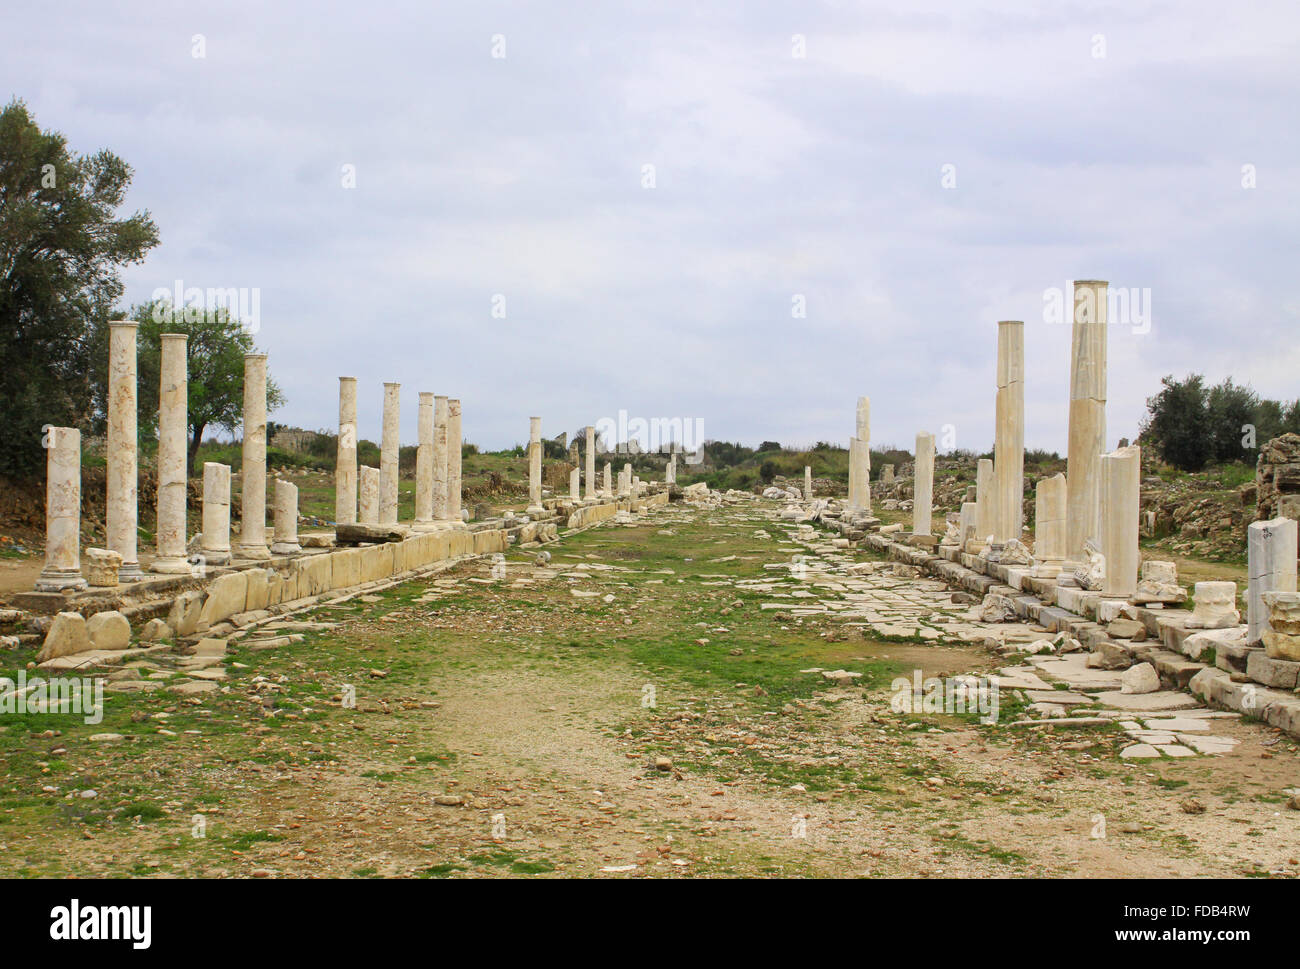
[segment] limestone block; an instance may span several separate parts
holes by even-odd
[[[36,655],[36,662],[41,663],[54,658],[88,651],[93,648],[88,635],[86,621],[79,613],[61,612],[56,615],[48,630],[41,649]]]
[[[1268,657],[1265,651],[1255,650],[1248,655],[1246,673],[1252,679],[1267,686],[1283,689],[1294,689],[1300,686],[1300,661],[1290,661]]]
[[[1263,600],[1268,591],[1297,592],[1297,523],[1291,519],[1277,518],[1269,521],[1257,521],[1248,526],[1248,581],[1246,599],[1248,626],[1248,643],[1259,643],[1268,629],[1270,611]]]
[[[96,548],[87,548],[85,552],[84,572],[88,585],[98,587],[116,587],[119,583],[119,572],[123,559],[119,552]]]
[[[1273,591],[1263,593],[1263,602],[1269,613],[1268,626],[1262,633],[1267,658],[1295,662],[1300,661],[1300,593],[1292,591]]]
[[[363,549],[359,548],[338,550],[330,554],[331,572],[331,588],[335,590],[349,588],[361,584],[361,570]]]
[[[269,594],[270,576],[274,574],[273,570],[263,569],[250,569],[245,572],[247,585],[246,594],[245,611],[261,610],[267,608],[269,601]]]
[[[190,636],[196,632],[201,618],[205,595],[199,591],[188,591],[182,593],[174,599],[167,618],[167,624],[177,636]]]
[[[86,631],[93,648],[99,650],[123,650],[128,648],[130,644],[131,629],[129,622],[123,614],[117,611],[105,611],[93,615],[86,621]]]
[[[1236,607],[1236,583],[1229,581],[1205,581],[1195,583],[1193,594],[1194,606],[1193,615],[1186,620],[1186,628],[1195,629],[1218,629],[1236,625],[1240,622],[1240,614]]]
[[[247,577],[240,571],[219,576],[209,586],[200,619],[200,625],[206,624],[206,628],[245,610],[247,587]]]
[[[148,621],[141,630],[139,638],[142,642],[158,642],[172,638],[174,632],[163,619],[155,618]]]
[[[319,595],[330,590],[332,579],[332,564],[327,553],[296,560],[294,564],[298,579],[297,597],[301,598]]]
[[[1125,670],[1121,677],[1121,694],[1140,694],[1151,693],[1159,691],[1161,686],[1159,677],[1154,667],[1149,663],[1140,663]]]

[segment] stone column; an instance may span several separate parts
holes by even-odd
[[[1130,597],[1136,592],[1140,558],[1139,539],[1140,447],[1130,446],[1101,456],[1101,499],[1102,531],[1101,552],[1105,560],[1105,572],[1102,594],[1107,597]]]
[[[1066,522],[1067,484],[1065,475],[1059,473],[1051,477],[1042,479],[1036,485],[1034,556],[1036,563],[1046,569],[1054,567],[1059,571],[1066,557]]]
[[[931,536],[931,528],[934,458],[934,435],[928,432],[920,432],[916,435],[913,510],[913,536]]]
[[[368,466],[360,466],[359,471],[359,524],[373,525],[379,523],[380,506],[381,476],[379,469]]]
[[[158,474],[156,513],[156,557],[150,567],[153,572],[168,574],[186,574],[192,571],[187,555],[187,506],[188,436],[187,402],[188,396],[187,353],[187,335],[164,333],[161,337],[161,354],[157,458]]]
[[[272,553],[278,555],[299,554],[302,550],[298,537],[298,489],[296,485],[281,479],[276,479],[274,501],[274,539],[271,548]]]
[[[1012,539],[1021,540],[1023,528],[1024,456],[1024,325],[1022,321],[1002,321],[998,323],[997,362],[996,422],[994,460],[996,492],[995,540],[1004,543]]]
[[[615,493],[613,489],[613,483],[612,479],[613,475],[611,462],[605,462],[603,472],[603,495],[610,498],[615,497]]]
[[[1262,596],[1269,592],[1282,592],[1295,593],[1297,589],[1297,521],[1285,518],[1275,518],[1267,521],[1258,521],[1249,525],[1248,530],[1247,643],[1254,644],[1261,641],[1265,631],[1270,630],[1269,611]]]
[[[963,551],[967,542],[971,540],[976,529],[977,511],[977,504],[973,502],[963,502],[960,507],[959,520],[959,532]]]
[[[80,570],[80,517],[81,461],[80,431],[74,428],[48,427],[42,442],[47,450],[46,539],[45,564],[35,583],[36,590],[42,592],[57,592],[85,589],[88,585]]]
[[[544,513],[542,502],[542,464],[543,448],[541,436],[541,417],[530,417],[530,426],[528,452],[529,470],[529,503],[525,513],[532,515]]]
[[[856,458],[851,450],[850,458],[854,469],[854,477],[856,484],[854,508],[869,513],[871,509],[870,486],[870,402],[868,397],[862,396],[857,399],[856,416],[856,439],[858,443]]]
[[[623,479],[620,485],[620,496],[627,496],[631,494],[633,483],[633,475],[631,462],[627,462],[624,466],[623,473]]]
[[[448,398],[443,395],[435,395],[434,416],[433,489],[433,512],[435,520],[443,522],[448,520],[448,426],[449,413]]]
[[[398,520],[398,499],[400,424],[400,383],[385,381],[382,420],[380,471],[380,524],[396,524]]]
[[[1083,561],[1084,542],[1090,538],[1098,540],[1100,536],[1100,463],[1106,440],[1107,300],[1107,283],[1103,281],[1074,281],[1067,479],[1067,548],[1070,561]]]
[[[336,523],[341,524],[352,524],[357,522],[357,489],[358,485],[357,456],[357,381],[355,377],[340,377],[339,404],[339,425],[335,477],[336,499]]]
[[[666,475],[665,479],[668,484],[675,484],[677,480],[677,453],[675,450],[671,452],[669,461],[666,470]]]
[[[107,462],[106,499],[106,542],[108,550],[118,552],[122,557],[118,581],[127,582],[143,579],[138,557],[138,496],[137,431],[138,409],[137,334],[139,324],[133,321],[113,321],[110,325],[106,458]]]
[[[241,473],[241,532],[237,555],[241,558],[263,560],[271,557],[266,541],[266,388],[267,354],[252,353],[245,355],[242,462]]]
[[[461,512],[462,498],[462,450],[463,442],[461,401],[457,399],[449,399],[448,404],[448,516],[455,524],[463,524]]]
[[[228,465],[212,462],[205,462],[203,480],[202,534],[202,556],[204,565],[225,565],[231,562],[230,527],[231,471]]]
[[[585,430],[585,440],[586,452],[585,456],[586,498],[593,499],[598,498],[598,489],[596,479],[596,465],[595,442],[596,438],[594,426],[588,425]]]
[[[813,499],[813,493],[812,474],[810,466],[805,466],[804,473],[804,499],[810,501]]]
[[[420,392],[418,399],[418,439],[416,463],[415,522],[413,527],[415,531],[429,531],[435,527],[433,515],[434,410],[435,406],[434,395],[430,392]]]
[[[571,470],[569,484],[570,500],[575,502],[580,501],[580,481],[581,473],[579,468],[576,467]]]
[[[995,467],[993,459],[979,459],[977,463],[976,488],[976,530],[975,541],[982,547],[996,531],[995,519],[996,515],[995,502]]]

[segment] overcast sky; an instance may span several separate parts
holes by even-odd
[[[1093,277],[1136,293],[1150,317],[1110,327],[1109,444],[1132,434],[1163,373],[1235,376],[1269,397],[1299,397],[1300,4],[1285,2],[786,2],[619,2],[307,3],[78,3],[5,9],[0,94],[24,98],[41,126],[63,131],[75,151],[111,148],[136,169],[127,207],[151,209],[162,243],[125,277],[130,302],[175,285],[259,290],[260,343],[289,402],[273,419],[316,429],[337,424],[337,376],[359,377],[361,434],[378,441],[383,380],[403,383],[403,441],[414,442],[418,390],[462,397],[466,438],[491,449],[527,440],[529,415],[541,415],[546,436],[617,415],[702,419],[706,437],[757,442],[848,441],[858,394],[872,397],[873,445],[911,445],[915,432],[953,427],[957,447],[992,446],[997,320],[1026,320],[1027,446],[1066,451],[1069,326],[1045,321],[1044,291]]]

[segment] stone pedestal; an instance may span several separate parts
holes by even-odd
[[[1293,593],[1297,591],[1297,522],[1291,519],[1277,518],[1271,520],[1254,522],[1248,526],[1248,583],[1246,600],[1248,628],[1247,644],[1259,643],[1269,628],[1269,611],[1264,601],[1264,594],[1270,592],[1284,592]]]
[[[43,439],[47,452],[46,540],[45,564],[35,583],[35,589],[40,592],[57,592],[86,589],[87,584],[80,570],[80,526],[81,458],[80,431],[74,428],[50,426],[46,429]]]
[[[462,421],[462,408],[460,399],[448,399],[448,517],[457,526],[462,525],[462,454],[463,444]]]
[[[1140,560],[1139,535],[1140,447],[1129,446],[1102,456],[1101,466],[1102,476],[1102,532],[1101,551],[1106,563],[1102,594],[1107,597],[1131,597],[1136,591]]]
[[[203,479],[202,535],[201,552],[204,565],[225,565],[231,563],[230,526],[231,470],[228,465],[205,461]]]
[[[435,520],[445,523],[448,519],[448,433],[449,411],[448,397],[442,395],[435,395],[434,414],[433,490],[433,513]]]
[[[995,539],[1000,542],[1021,541],[1023,528],[1024,460],[1024,325],[1022,321],[1002,321],[998,323],[995,452],[994,462],[996,501],[994,529]]]
[[[434,395],[430,392],[420,392],[418,407],[418,440],[416,462],[415,503],[415,518],[413,529],[417,533],[436,529],[433,507],[434,416],[435,406]]]
[[[1039,480],[1036,488],[1034,558],[1042,570],[1036,574],[1045,575],[1051,568],[1059,572],[1066,560],[1066,527],[1067,483],[1065,475],[1059,474]]]
[[[357,382],[355,377],[340,377],[339,400],[339,425],[335,476],[336,504],[335,516],[337,524],[354,524],[357,520],[358,481],[357,460]]]
[[[1193,614],[1185,621],[1185,627],[1191,629],[1216,629],[1236,626],[1240,621],[1240,614],[1236,607],[1236,583],[1229,581],[1204,581],[1195,583],[1193,590]]]
[[[379,469],[362,465],[359,469],[359,524],[368,525],[379,525],[380,506],[381,476]]]
[[[920,432],[916,435],[913,510],[913,536],[930,536],[933,498],[934,442],[934,435],[928,432]]]
[[[594,426],[589,425],[585,429],[585,458],[586,498],[593,499],[598,497],[599,490],[596,479],[596,438]]]
[[[115,321],[110,324],[110,334],[106,447],[107,478],[106,483],[106,541],[108,549],[121,555],[122,563],[118,571],[118,581],[124,582],[136,581],[144,577],[138,558],[138,397],[137,336],[139,324],[133,321]]]
[[[528,448],[529,472],[529,502],[525,513],[535,515],[545,512],[542,503],[542,457],[543,447],[541,437],[541,417],[530,417],[529,443]]]
[[[275,482],[274,513],[274,536],[271,552],[277,555],[299,554],[302,550],[298,537],[298,489],[296,485],[278,478]]]
[[[579,468],[575,467],[570,471],[569,488],[569,496],[571,501],[577,502],[581,500],[580,486],[581,482],[581,473]]]
[[[186,334],[161,334],[161,354],[157,458],[158,478],[156,517],[156,557],[150,567],[151,571],[164,574],[186,574],[192,571],[187,556],[187,511],[188,429],[187,410],[188,384],[186,351],[187,343]]]
[[[266,541],[266,390],[267,358],[265,354],[254,353],[245,355],[245,368],[243,414],[243,434],[241,478],[241,532],[237,552],[239,558],[263,560],[271,557]]]
[[[382,420],[380,469],[380,497],[379,524],[395,524],[398,520],[398,501],[400,426],[400,383],[385,381]]]
[[[1100,542],[1101,458],[1106,442],[1107,283],[1102,281],[1076,281],[1074,285],[1067,478],[1067,555],[1071,560],[1080,561],[1084,558],[1084,542],[1090,538]]]

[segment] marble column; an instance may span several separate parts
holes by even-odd
[[[336,523],[341,524],[352,524],[357,522],[357,489],[358,485],[357,456],[357,381],[355,377],[340,377],[339,402],[339,423],[335,478],[336,500]]]
[[[542,496],[542,463],[543,447],[541,437],[541,417],[530,417],[529,422],[530,426],[528,450],[529,474],[529,502],[525,512],[531,516],[545,512],[541,502]]]
[[[811,501],[813,498],[812,471],[810,466],[805,466],[804,473],[804,499]]]
[[[166,574],[186,574],[192,571],[187,555],[187,513],[188,429],[187,406],[188,394],[187,335],[164,333],[161,337],[161,353],[157,457],[158,477],[156,512],[156,556],[150,567],[151,571]]]
[[[74,428],[49,426],[42,441],[47,451],[46,538],[45,564],[34,585],[38,592],[62,592],[66,590],[84,590],[88,585],[80,570],[80,523],[81,455],[80,431]]]
[[[975,540],[980,547],[984,546],[995,533],[995,467],[993,459],[979,459],[977,463],[976,486],[976,529]]]
[[[1067,479],[1067,548],[1070,561],[1082,561],[1085,540],[1100,540],[1101,477],[1100,466],[1106,439],[1107,303],[1107,283],[1103,281],[1074,281]]]
[[[241,479],[241,533],[237,551],[239,558],[262,560],[271,557],[266,541],[266,392],[267,354],[251,353],[245,355],[245,367],[243,409],[243,433]]]
[[[274,501],[274,532],[271,553],[278,555],[299,554],[302,550],[298,538],[298,486],[279,478],[275,480]]]
[[[131,582],[143,578],[138,556],[138,432],[137,428],[138,412],[137,336],[139,323],[132,321],[113,321],[110,325],[106,458],[107,464],[106,497],[106,542],[108,550],[118,552],[123,558],[118,574],[120,582]]]
[[[857,399],[856,414],[856,438],[858,445],[856,458],[850,453],[855,469],[856,493],[855,508],[868,513],[871,511],[870,484],[870,401],[868,397],[862,396]]]
[[[633,487],[633,475],[631,462],[627,462],[624,466],[623,475],[623,480],[620,486],[620,496],[626,497],[630,495]]]
[[[912,534],[918,536],[931,536],[931,523],[933,495],[934,449],[934,435],[928,432],[919,432],[916,436],[915,448],[913,512],[913,527]]]
[[[1023,528],[1024,456],[1024,325],[1022,321],[1000,321],[998,325],[997,348],[996,419],[994,459],[996,502],[994,529],[995,540],[1004,543],[1012,539],[1021,540]]]
[[[374,525],[379,523],[380,508],[381,474],[378,468],[362,465],[359,469],[359,524]]]
[[[205,565],[228,565],[232,558],[230,538],[231,469],[228,465],[205,461],[203,477],[202,540],[201,554]]]
[[[593,499],[598,498],[598,489],[596,479],[596,447],[595,442],[596,438],[594,426],[588,425],[585,430],[585,444],[586,452],[585,456],[586,498]]]
[[[1102,594],[1107,597],[1130,597],[1136,592],[1140,558],[1139,541],[1140,451],[1139,446],[1129,446],[1101,456],[1101,552],[1105,560],[1105,572]]]
[[[1055,567],[1058,571],[1066,558],[1066,521],[1067,487],[1065,474],[1058,474],[1041,480],[1036,484],[1035,505],[1035,529],[1033,554],[1037,564],[1045,570]]]
[[[434,416],[433,489],[433,514],[436,521],[444,522],[448,520],[448,427],[449,411],[448,398],[444,395],[435,395]]]
[[[420,392],[418,398],[418,438],[416,462],[415,501],[415,519],[413,530],[418,531],[429,531],[435,528],[433,513],[434,412],[435,407],[434,394],[430,392]]]
[[[384,382],[380,468],[380,524],[396,524],[398,520],[399,487],[400,409],[400,383]]]
[[[1297,589],[1297,521],[1286,518],[1276,518],[1271,520],[1251,523],[1248,527],[1248,579],[1246,600],[1248,628],[1246,643],[1255,644],[1262,640],[1264,632],[1270,630],[1269,611],[1263,597],[1267,592],[1282,592],[1295,593]]]
[[[575,467],[570,471],[569,490],[569,494],[570,500],[575,502],[580,501],[580,497],[581,473],[579,468]]]
[[[455,524],[462,525],[462,454],[463,444],[462,421],[462,407],[460,399],[449,399],[448,404],[448,516]]]

